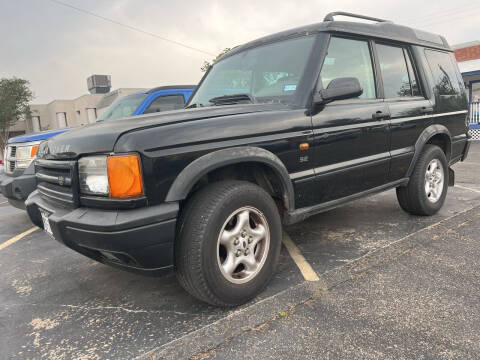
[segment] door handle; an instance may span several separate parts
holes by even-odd
[[[422,109],[420,110],[422,114],[426,114],[433,113],[433,107],[422,107]]]
[[[375,120],[379,120],[386,119],[390,117],[390,115],[391,114],[380,111],[378,111],[372,114],[372,119]]]

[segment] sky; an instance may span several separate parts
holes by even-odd
[[[232,47],[269,34],[304,25],[321,22],[327,13],[333,11],[347,11],[387,19],[397,23],[444,35],[451,45],[480,39],[480,0],[402,0],[365,1],[357,0],[298,0],[294,1],[252,0],[233,1],[227,0],[43,0],[0,0],[0,32],[3,36],[0,41],[0,77],[19,77],[29,80],[35,96],[33,103],[39,104],[58,99],[72,99],[87,93],[86,78],[92,74],[112,75],[112,88],[145,88],[177,84],[197,84],[202,75],[200,68],[205,60],[210,60],[226,47]],[[197,51],[97,18],[64,6],[54,1],[60,1],[121,23],[201,50]]]

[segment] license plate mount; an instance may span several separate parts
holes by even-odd
[[[49,236],[53,237],[53,233],[50,224],[49,219],[50,213],[45,210],[41,209],[39,209],[42,219],[42,221],[44,226],[44,230]]]

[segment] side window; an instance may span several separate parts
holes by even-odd
[[[419,95],[418,86],[408,55],[402,47],[392,46],[381,44],[377,44],[376,47],[382,75],[383,85],[385,98],[408,97]],[[410,71],[408,67],[412,68]]]
[[[144,112],[144,114],[159,112],[163,111],[174,110],[184,108],[185,102],[183,95],[168,95],[164,96],[160,96],[155,99],[148,107]]]
[[[347,38],[332,37],[329,44],[328,53],[326,57],[320,74],[323,88],[327,87],[332,79],[344,77],[356,77],[359,81],[363,89],[363,93],[359,98],[368,99],[376,98],[375,82],[374,77],[372,62],[368,41],[345,39]]]
[[[426,49],[425,54],[431,70],[434,82],[435,91],[439,96],[452,95],[459,95],[461,92],[460,84],[457,77],[457,72],[449,53]]]
[[[404,53],[407,64],[410,80],[412,91],[412,95],[415,96],[422,96],[419,86],[414,69],[412,65],[411,57],[406,49],[404,49]]]

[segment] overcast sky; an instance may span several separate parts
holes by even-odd
[[[111,74],[113,89],[124,87],[150,87],[174,84],[196,84],[201,78],[200,68],[204,60],[209,60],[211,56],[176,45],[151,36],[136,32],[46,0],[0,0],[0,77],[21,77],[30,80],[36,98],[33,103],[45,103],[57,99],[71,99],[87,93],[86,78],[92,74]],[[268,34],[303,25],[320,22],[326,13],[337,10],[353,12],[382,18],[444,35],[451,44],[480,39],[480,2],[476,0],[402,0],[365,1],[359,0],[298,0],[294,1],[270,0],[217,1],[213,0],[60,0],[66,3],[114,20],[191,46],[215,55],[226,47],[232,47]]]

